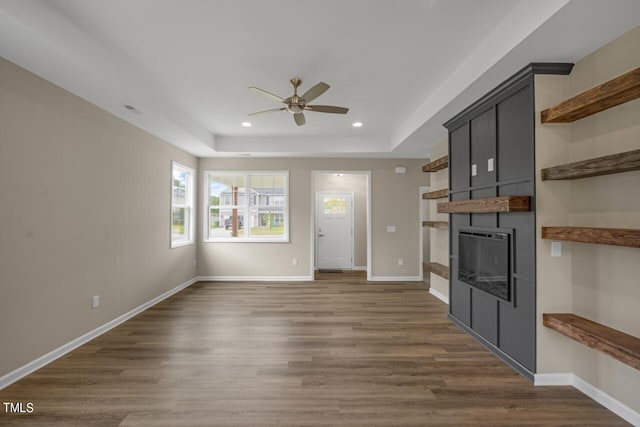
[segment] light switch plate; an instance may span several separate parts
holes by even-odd
[[[560,257],[562,254],[562,247],[561,242],[560,242],[555,241],[551,242],[551,256],[554,257]]]
[[[387,232],[394,233],[392,232],[396,232],[396,227],[394,226],[387,226]]]
[[[494,159],[489,157],[487,165],[488,172],[492,172],[494,169]]]
[[[477,174],[477,166],[476,164],[472,164],[471,170],[471,174],[472,176],[476,176]]]

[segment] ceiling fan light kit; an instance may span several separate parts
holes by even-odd
[[[297,93],[298,88],[302,82],[299,78],[292,78],[290,82],[294,90],[293,95],[287,98],[283,98],[272,93],[257,87],[249,87],[249,89],[261,94],[264,96],[285,104],[285,107],[271,109],[249,114],[251,116],[279,111],[287,111],[293,114],[295,123],[299,126],[305,125],[306,121],[303,111],[308,111],[337,114],[347,114],[348,108],[343,107],[320,105],[310,105],[307,103],[312,101],[327,91],[331,87],[326,83],[322,82],[318,83],[309,89],[300,97]]]

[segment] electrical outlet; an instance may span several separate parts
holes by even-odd
[[[562,255],[562,247],[561,242],[560,242],[555,241],[551,242],[551,256],[554,257],[561,257]]]
[[[297,258],[293,258],[292,261],[292,266],[297,266],[298,264],[298,260]]]
[[[403,259],[401,258],[399,259],[398,260],[398,266],[403,266]]]
[[[98,308],[100,305],[100,296],[98,295],[96,295],[92,297],[92,308]]]
[[[494,160],[493,158],[489,158],[487,164],[487,168],[488,172],[492,172],[494,169]]]

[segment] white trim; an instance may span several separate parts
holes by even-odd
[[[422,194],[430,190],[430,186],[420,186],[418,194],[419,214],[418,228],[419,244],[418,259],[419,273],[422,281],[424,278],[424,269],[423,265],[424,261],[424,237],[423,239],[424,232],[424,228],[422,225],[422,221],[427,219],[425,217],[424,206],[425,204],[422,198]]]
[[[640,413],[631,408],[608,394],[572,373],[558,373],[554,374],[535,374],[534,379],[534,386],[562,386],[571,385],[593,400],[631,424],[635,426],[640,426]]]
[[[203,208],[201,211],[203,215],[202,220],[202,243],[290,243],[290,185],[289,187],[290,174],[290,170],[256,170],[252,171],[220,170],[205,170],[203,173]],[[232,175],[245,177],[245,202],[242,208],[246,214],[250,209],[250,198],[246,189],[251,189],[250,182],[250,176],[281,175],[285,177],[285,196],[286,202],[283,212],[285,226],[283,237],[253,237],[249,236],[249,231],[246,227],[243,229],[244,237],[215,237],[211,238],[208,236],[209,232],[209,177],[212,175]]]
[[[595,401],[630,423],[635,426],[640,426],[640,413],[635,411],[621,402],[599,389],[583,380],[574,374],[573,377],[573,386]]]
[[[415,281],[422,281],[422,278],[419,276],[372,276],[367,280],[372,281],[377,281],[396,282],[400,281],[404,282]]]
[[[365,271],[367,270],[367,266],[355,266],[351,269],[353,270],[358,271]]]
[[[441,301],[448,305],[449,305],[449,298],[442,293],[432,288],[430,288],[429,291],[429,293]]]
[[[172,161],[170,174],[171,178],[170,187],[171,191],[170,198],[170,211],[169,220],[170,226],[169,228],[170,232],[170,248],[172,249],[184,246],[195,245],[195,230],[197,227],[195,215],[196,207],[196,196],[197,192],[196,183],[196,171],[192,168],[176,161]],[[173,237],[173,195],[173,175],[174,169],[181,170],[188,174],[187,185],[187,193],[185,196],[189,208],[188,229],[188,239],[174,242]],[[187,218],[185,218],[185,222],[187,222]]]
[[[271,282],[286,282],[309,281],[313,281],[315,276],[197,276],[198,281],[210,281],[214,282],[237,281],[248,281]]]
[[[534,374],[534,386],[562,386],[573,385],[573,374],[569,373],[551,373],[547,374]]]
[[[366,211],[367,233],[367,280],[371,280],[373,274],[372,271],[372,231],[371,227],[372,219],[371,220],[372,204],[371,200],[372,198],[372,178],[371,171],[367,171],[366,175],[367,183],[367,206]]]
[[[197,281],[196,277],[191,279],[135,308],[128,312],[77,338],[26,364],[19,368],[0,377],[0,390],[4,388],[61,357],[73,350],[114,328],[156,304],[184,289]]]
[[[366,175],[366,218],[367,266],[365,267],[367,272],[367,280],[372,280],[372,243],[371,220],[371,170],[311,170],[311,186],[310,194],[315,195],[315,175],[334,174],[338,173],[356,175]],[[310,276],[314,278],[315,260],[315,225],[310,228],[310,265],[311,266]],[[316,199],[313,195],[311,198],[311,224],[315,224],[316,206]]]

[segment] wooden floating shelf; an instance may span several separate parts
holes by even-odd
[[[627,152],[605,156],[588,160],[542,169],[542,181],[549,180],[569,180],[631,171],[640,170],[640,149]]]
[[[443,190],[431,191],[433,192],[424,193],[422,196],[423,199],[428,200],[438,199],[443,198],[447,198],[449,194],[449,193],[448,189],[441,189]]]
[[[597,113],[618,105],[635,99],[640,97],[640,67],[615,78],[603,84],[586,91],[548,109],[542,111],[541,116],[542,123],[569,123]]]
[[[448,229],[449,225],[448,222],[444,221],[423,221],[422,223],[423,227],[427,227],[441,229]]]
[[[449,279],[449,267],[439,263],[435,262],[424,262],[423,265],[425,271],[435,274],[446,279]]]
[[[636,247],[640,248],[640,229],[599,228],[587,227],[542,227],[542,239],[569,241],[585,243],[613,245],[617,246]]]
[[[640,369],[640,338],[633,336],[573,314],[569,313],[543,313],[543,325],[592,348],[601,351],[634,368]]]
[[[521,212],[530,211],[530,196],[503,196],[480,199],[475,199],[459,201],[454,201],[438,203],[438,213],[482,213],[505,212]]]
[[[447,168],[448,166],[448,155],[443,157],[442,157],[431,162],[422,167],[422,171],[425,172],[436,172]]]

